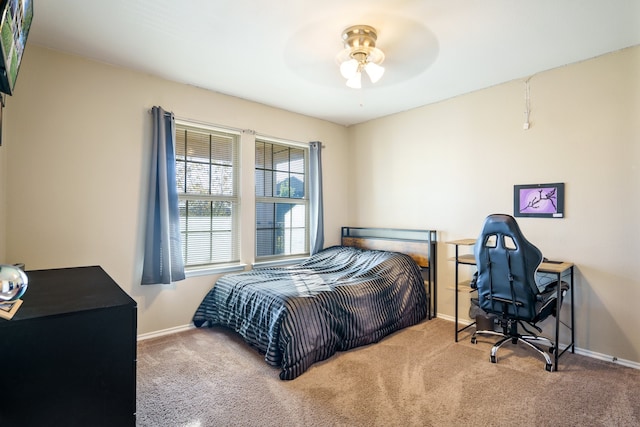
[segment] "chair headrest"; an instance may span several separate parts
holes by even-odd
[[[512,216],[504,214],[493,214],[486,217],[482,230],[481,235],[492,234],[502,234],[510,236],[515,236],[525,238],[516,220]]]
[[[530,260],[532,265],[538,266],[542,260],[542,254],[538,248],[526,239],[517,222],[512,216],[505,214],[491,214],[486,218],[475,247],[476,253],[486,250],[485,246],[489,237],[493,236],[497,237],[495,244],[498,250],[506,250],[505,243],[505,237],[509,238],[515,246],[511,251],[514,255],[520,254]]]

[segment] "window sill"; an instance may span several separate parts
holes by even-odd
[[[310,257],[306,256],[304,257],[300,257],[284,259],[256,262],[252,264],[252,268],[258,268],[271,267],[289,265],[296,264],[306,260]]]
[[[185,270],[185,275],[187,278],[192,277],[196,277],[208,275],[214,275],[226,273],[231,272],[243,271],[247,265],[245,264],[235,264],[231,265],[219,266],[213,267],[193,268]]]
[[[248,264],[235,264],[231,265],[226,265],[213,267],[191,268],[185,270],[185,275],[187,278],[192,277],[196,277],[210,275],[215,275],[234,272],[244,271]],[[251,268],[258,268],[282,266],[296,264],[304,261],[308,259],[308,255],[307,256],[299,257],[266,261],[256,262],[251,264]]]

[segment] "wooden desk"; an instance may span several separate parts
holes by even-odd
[[[557,303],[555,320],[554,341],[556,348],[554,352],[554,370],[557,370],[558,358],[570,348],[573,354],[575,350],[574,315],[574,264],[571,262],[564,261],[560,262],[542,262],[537,271],[544,273],[555,274],[558,282],[557,291]],[[459,265],[465,265],[476,266],[475,256],[472,254],[459,254],[459,246],[473,246],[477,239],[461,239],[447,242],[445,243],[455,245],[455,257],[451,259],[455,264],[455,341],[457,342],[459,333],[475,325],[475,321],[459,329],[458,299],[459,287],[459,280],[458,269]],[[560,284],[567,276],[569,280],[570,306],[571,310],[570,319],[570,325],[564,325],[570,330],[571,336],[571,341],[564,349],[560,350],[559,336],[560,320],[560,316],[562,301],[561,288]]]

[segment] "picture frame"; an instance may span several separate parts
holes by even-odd
[[[534,184],[514,185],[514,217],[564,218],[565,214],[564,204],[565,198],[565,187],[564,183],[548,183],[544,184]]]

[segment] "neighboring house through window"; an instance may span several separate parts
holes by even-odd
[[[255,185],[256,207],[256,258],[260,259],[309,254],[308,226],[309,222],[309,204],[307,187],[308,147],[290,145],[257,136],[255,143]]]

